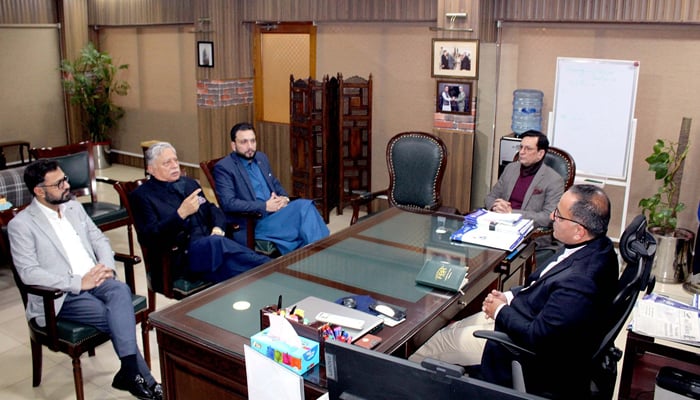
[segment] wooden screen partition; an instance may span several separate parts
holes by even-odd
[[[323,218],[328,222],[330,210],[335,207],[340,215],[353,194],[369,192],[371,188],[371,138],[372,80],[354,76],[346,80],[339,74],[331,79],[327,76],[320,82],[310,78],[305,80],[290,78],[290,143],[292,174],[292,194],[306,198],[314,199]]]
[[[471,192],[472,170],[474,142],[474,133],[465,131],[441,129],[435,129],[433,133],[439,137],[445,144],[448,151],[447,166],[441,189],[442,200],[443,206],[456,207],[461,213],[468,213],[472,208],[470,202]]]

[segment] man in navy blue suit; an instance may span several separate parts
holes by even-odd
[[[181,175],[181,170],[175,149],[169,143],[160,142],[151,146],[146,153],[147,168],[151,178],[131,193],[130,200],[133,204],[135,223],[140,241],[155,249],[163,249],[170,248],[174,245],[187,249],[180,266],[186,266],[192,273],[200,274],[207,280],[215,282],[222,281],[269,261],[269,257],[258,254],[225,236],[224,228],[226,223],[224,214],[218,207],[207,200],[199,184],[193,179]]]
[[[590,365],[591,358],[608,327],[604,316],[615,295],[619,271],[617,259],[611,240],[606,236],[610,215],[610,201],[603,190],[593,185],[575,185],[561,197],[558,206],[551,214],[555,237],[566,245],[553,256],[550,263],[538,267],[527,279],[524,285],[516,287],[505,293],[493,290],[483,302],[483,313],[479,313],[452,324],[438,332],[423,345],[410,359],[417,362],[427,357],[462,365],[481,365],[480,371],[486,380],[506,386],[512,386],[511,366],[512,354],[500,345],[473,337],[473,331],[481,329],[493,329],[507,333],[515,343],[538,352],[538,361],[536,365],[527,364],[527,378],[528,391],[548,393],[555,397],[572,398],[587,393],[590,375],[582,371]]]
[[[232,128],[230,133],[232,153],[218,162],[213,171],[218,196],[222,210],[228,214],[229,222],[245,227],[245,221],[240,217],[236,217],[231,213],[244,212],[256,212],[262,215],[255,226],[255,239],[266,240],[274,243],[282,255],[330,235],[328,228],[311,200],[299,199],[290,202],[287,193],[273,173],[267,155],[257,151],[254,127],[248,123],[239,123]],[[245,243],[246,231],[242,229],[234,234],[234,238],[240,242]]]

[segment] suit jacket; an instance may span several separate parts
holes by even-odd
[[[243,159],[234,152],[223,158],[215,165],[213,173],[215,181],[217,195],[219,200],[221,209],[227,214],[228,221],[238,225],[242,228],[234,234],[236,239],[245,243],[245,218],[236,216],[230,213],[243,212],[256,212],[266,216],[265,202],[256,199],[256,195]],[[265,179],[270,190],[280,196],[289,196],[273,173],[267,156],[261,152],[257,152],[253,160],[259,167]]]
[[[525,379],[533,386],[542,385],[555,393],[560,389],[571,392],[573,387],[586,388],[590,375],[573,373],[589,367],[594,352],[600,344],[606,330],[610,328],[606,316],[617,290],[618,264],[612,243],[606,236],[594,240],[562,261],[540,278],[544,266],[539,267],[526,281],[526,285],[511,289],[514,297],[510,305],[500,309],[495,322],[495,330],[507,333],[515,343],[534,350],[538,355],[536,364],[523,366],[529,376]],[[482,360],[482,370],[487,379],[502,384],[509,384],[512,356],[508,350],[489,342],[485,349]]]
[[[543,164],[535,175],[531,184],[525,194],[522,207],[518,212],[522,213],[524,218],[532,219],[536,227],[540,226],[547,227],[551,226],[550,214],[557,206],[560,199],[564,192],[564,183],[562,177],[558,173],[548,166]],[[520,162],[511,162],[506,167],[496,184],[486,198],[485,207],[490,210],[497,198],[508,200],[519,177],[520,173]]]
[[[40,203],[34,198],[28,207],[12,219],[8,226],[8,231],[14,264],[22,281],[28,285],[39,285],[58,289],[76,294],[80,293],[82,276],[73,274],[67,253],[47,218],[40,209]],[[71,224],[77,233],[83,245],[95,264],[101,263],[114,270],[114,257],[108,239],[95,225],[79,202],[72,200],[66,203],[62,214]],[[44,326],[43,298],[29,294],[26,312],[27,319],[37,318],[39,324]],[[59,313],[66,294],[55,300],[55,311]]]
[[[172,184],[152,178],[139,187],[130,194],[130,200],[134,214],[134,222],[137,232],[139,241],[151,249],[164,249],[177,245],[186,249],[190,241],[209,235],[214,227],[225,228],[225,216],[217,206],[207,200],[203,192],[199,193],[201,203],[198,212],[183,219],[177,214],[177,210],[188,195],[201,187],[194,179],[184,176],[180,178],[184,184],[184,193],[180,193]]]

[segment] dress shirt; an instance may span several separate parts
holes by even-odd
[[[65,204],[59,205],[59,211],[57,212],[38,202],[41,210],[47,218],[52,228],[59,239],[69,260],[73,274],[83,277],[96,264],[88,253],[71,223],[63,216],[65,208]]]

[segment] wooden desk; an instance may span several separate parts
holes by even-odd
[[[506,252],[467,245],[451,246],[435,233],[436,216],[408,213],[392,208],[314,244],[286,255],[151,315],[151,320],[157,331],[163,385],[167,399],[245,399],[247,395],[243,345],[250,343],[249,337],[259,330],[259,309],[276,302],[279,294],[283,295],[283,306],[290,305],[310,295],[333,301],[348,294],[366,294],[380,300],[406,308],[408,319],[395,327],[385,327],[377,333],[384,340],[375,350],[405,358],[471,303],[480,303],[486,293],[499,284],[499,274],[496,270],[505,256]],[[459,252],[468,261],[470,282],[463,293],[450,293],[416,285],[414,279],[423,263],[427,245],[441,243],[453,252]],[[325,384],[324,369],[317,367],[304,376],[306,397],[312,399],[323,393]],[[241,299],[251,303],[250,310],[234,311],[231,304]],[[437,246],[430,246],[432,255],[439,250]]]
[[[27,141],[16,140],[12,141],[0,142],[0,169],[5,169],[7,166],[7,160],[4,151],[5,147],[18,147],[19,151],[19,157],[22,166],[32,160],[29,151],[30,147],[30,143]],[[25,160],[25,151],[27,156],[26,163]]]

